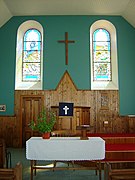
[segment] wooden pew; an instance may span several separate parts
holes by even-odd
[[[105,158],[102,162],[109,162],[114,163],[113,166],[113,168],[117,168],[116,169],[120,167],[124,168],[125,164],[121,162],[127,162],[129,169],[131,165],[135,167],[135,163],[134,165],[135,159],[135,133],[100,133],[88,133],[86,134],[90,137],[100,137],[104,139],[105,140],[106,148],[105,146],[106,151]]]
[[[120,169],[122,168],[118,169],[112,169],[111,164],[107,162],[106,164],[105,171],[105,176],[104,174],[105,178],[103,179],[108,180],[117,180],[115,179],[122,180],[131,180],[129,179],[135,180],[135,168],[130,168]]]
[[[4,139],[0,139],[0,168],[4,168],[6,165],[6,150],[5,143]]]
[[[11,153],[7,150],[6,146],[5,141],[4,139],[0,138],[0,168],[8,168],[10,162],[10,167],[10,169],[12,165],[11,164],[12,164],[11,161]]]
[[[0,180],[22,180],[22,164],[19,162],[18,162],[15,167],[16,168],[0,168]]]

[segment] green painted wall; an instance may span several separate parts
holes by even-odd
[[[89,41],[89,30],[91,25],[97,20],[103,19],[108,20],[113,23],[116,28],[117,33],[118,49],[119,80],[120,94],[120,114],[123,115],[131,114],[135,114],[135,100],[134,95],[135,89],[135,85],[134,81],[135,73],[134,66],[135,68],[134,48],[135,34],[135,29],[125,20],[119,16],[36,16],[30,17],[14,17],[9,20],[4,26],[0,28],[0,104],[6,104],[7,108],[7,112],[1,112],[0,114],[4,115],[5,114],[10,115],[14,115],[14,98],[15,76],[16,50],[16,37],[18,28],[24,21],[29,20],[35,20],[39,22],[43,26],[44,32],[44,74],[44,89],[55,89],[59,82],[66,69],[69,73],[78,89],[90,89],[90,63],[89,61],[90,57],[89,48],[90,50]],[[68,32],[70,40],[75,40],[75,43],[69,45],[69,63],[67,67],[65,64],[65,48],[64,44],[59,43],[56,41],[65,39],[65,32]]]

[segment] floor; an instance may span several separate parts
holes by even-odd
[[[61,170],[63,171],[57,170],[53,171],[47,170],[38,170],[36,176],[34,176],[33,180],[98,180],[99,178],[99,176],[95,174],[95,171],[93,170]],[[12,156],[12,166],[13,168],[16,164],[16,163],[20,161],[22,163],[23,167],[23,180],[30,180],[30,164],[29,160],[26,159],[26,154],[25,148],[21,149],[17,149],[11,148],[8,150],[11,152]],[[58,163],[57,166],[62,167],[68,165],[65,163]],[[46,164],[44,165],[51,166],[52,164],[52,162],[46,162]],[[102,171],[102,179],[104,179],[104,174]],[[40,161],[40,163],[44,163],[42,162]]]

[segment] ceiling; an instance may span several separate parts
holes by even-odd
[[[134,27],[135,27],[135,0],[0,0],[0,27],[4,25],[11,17],[16,16],[41,15],[119,15],[123,17]]]

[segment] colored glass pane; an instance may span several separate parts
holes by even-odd
[[[108,31],[100,28],[100,29],[95,30],[93,34],[93,67],[94,81],[111,81],[111,53],[110,49],[111,49],[110,35]]]
[[[94,51],[94,62],[104,62],[102,61],[110,62],[110,52],[108,51]]]
[[[23,69],[22,74],[23,72],[22,78],[23,76],[23,81],[39,81],[40,79],[40,69],[41,63],[40,65],[41,59],[41,36],[40,32],[36,29],[30,29],[25,33],[24,37],[23,46]]]
[[[98,80],[102,81],[100,80],[104,81],[102,80],[109,80],[107,81],[111,80],[110,65],[110,63],[94,63],[94,80],[98,81]]]
[[[23,62],[40,62],[40,51],[31,51],[33,52],[29,51],[24,51],[23,54]]]
[[[103,50],[110,51],[110,42],[103,42],[105,41],[101,42],[95,41],[97,42],[93,42],[93,47],[94,49],[92,50],[97,51],[95,50],[99,51],[97,50]]]
[[[108,31],[104,29],[98,29],[94,31],[93,36],[93,41],[110,41],[110,35]]]
[[[36,81],[40,80],[40,63],[23,63],[23,80],[26,81]]]
[[[24,41],[24,50],[34,51],[35,50],[40,50],[41,45],[40,42],[33,41],[29,42],[30,41]]]
[[[41,41],[41,36],[39,31],[35,29],[30,29],[27,31],[26,32],[24,36],[24,41]]]
[[[41,80],[40,79],[40,75],[35,75],[31,74],[33,75],[26,75],[28,74],[25,75],[24,73],[23,77],[23,81],[28,81],[26,82],[30,81],[33,82]]]

